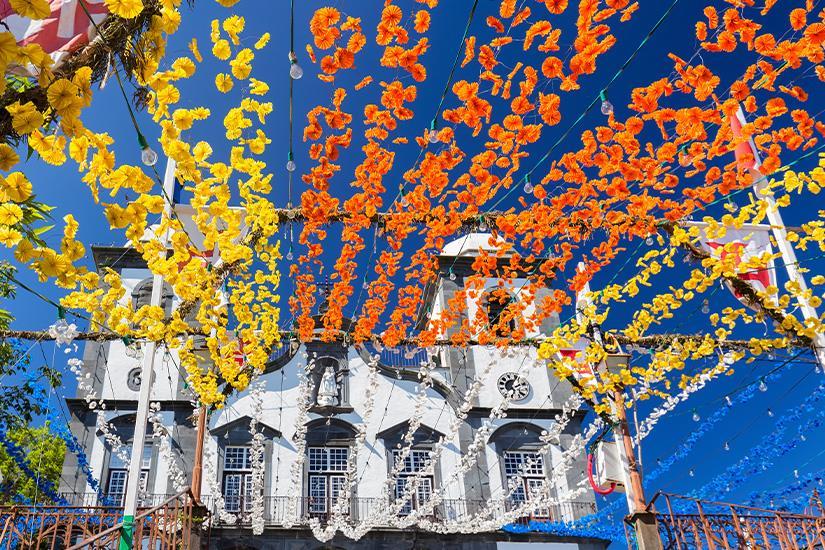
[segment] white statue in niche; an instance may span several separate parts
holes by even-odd
[[[326,407],[335,405],[337,400],[338,392],[337,384],[334,369],[332,365],[328,365],[323,373],[318,392],[316,402],[318,406]]]

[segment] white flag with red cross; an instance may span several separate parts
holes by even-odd
[[[90,18],[98,25],[108,16],[108,10],[103,0],[83,0],[83,6],[79,5],[81,0],[49,0],[51,15],[38,21],[16,14],[11,7],[9,0],[0,0],[0,17],[16,39],[18,45],[39,44],[47,54],[51,56],[57,66],[76,50],[89,43],[95,33],[94,26]],[[84,5],[88,13],[84,11]]]
[[[772,256],[764,267],[740,272],[743,266],[748,263],[751,259],[761,257],[767,254],[773,254],[773,249],[770,238],[770,226],[747,226],[741,229],[727,228],[724,237],[709,237],[703,223],[694,222],[690,224],[703,227],[700,237],[703,248],[714,257],[721,260],[727,260],[731,257],[734,269],[738,272],[738,278],[747,283],[757,292],[763,292],[770,286],[776,286],[775,264]],[[743,298],[729,285],[727,286],[741,302]],[[747,306],[752,307],[749,303],[743,301]]]

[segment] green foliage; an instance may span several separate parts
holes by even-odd
[[[61,472],[66,449],[65,444],[60,438],[51,434],[47,425],[38,428],[24,427],[8,430],[8,436],[12,441],[25,450],[28,466],[34,473],[40,475],[41,485],[47,482],[52,484],[57,485]],[[36,480],[23,473],[1,446],[0,448],[0,499],[0,503],[11,503],[14,496],[19,495],[32,501],[43,502],[44,498],[42,494],[38,489]]]

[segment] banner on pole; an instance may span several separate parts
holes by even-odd
[[[691,222],[685,225],[692,225],[700,228],[700,238],[702,246],[711,256],[721,260],[732,258],[733,268],[738,272],[738,278],[750,285],[757,292],[763,292],[770,286],[776,286],[775,262],[772,256],[764,268],[748,270],[741,272],[742,267],[754,258],[758,258],[768,254],[773,254],[773,249],[770,238],[771,227],[766,225],[751,225],[739,229],[728,227],[724,236],[708,236],[708,224],[700,222]],[[749,307],[753,308],[752,304],[745,302],[741,296],[728,284],[729,288],[736,298]]]

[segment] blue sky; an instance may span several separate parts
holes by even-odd
[[[694,408],[703,419],[725,404],[724,395],[752,386],[778,366],[778,378],[748,402],[733,407],[727,416],[705,435],[686,458],[646,488],[650,497],[658,488],[681,494],[702,486],[714,475],[752,452],[751,448],[769,434],[786,411],[796,408],[824,378],[816,373],[809,353],[789,360],[787,354],[737,367],[735,374],[709,386],[661,422],[642,446],[645,471],[653,471],[699,425],[691,419]],[[276,175],[272,200],[278,205],[286,206],[286,178],[288,91],[288,1],[244,0],[235,7],[247,20],[244,44],[251,45],[263,31],[273,34],[268,48],[256,53],[253,75],[268,82],[272,88],[267,98],[276,106],[266,128],[272,142],[265,157]],[[671,74],[670,51],[686,59],[698,51],[692,28],[709,2],[723,10],[727,3],[682,0],[622,74],[611,84],[608,93],[619,117],[630,115],[625,106],[632,88]],[[542,136],[524,165],[530,167],[560,137],[606,85],[672,3],[646,1],[630,22],[613,28],[619,43],[598,61],[598,73],[581,78],[582,90],[562,96],[562,122]],[[434,12],[429,36],[432,47],[423,58],[429,77],[418,89],[414,119],[403,124],[397,135],[419,136],[435,114],[472,2],[468,0],[443,0]],[[55,219],[71,212],[81,223],[79,239],[88,244],[121,244],[123,234],[110,231],[100,208],[91,203],[91,195],[71,163],[60,168],[48,167],[34,158],[24,166],[41,200],[55,206]],[[207,106],[213,109],[213,123],[202,125],[198,138],[212,139],[213,145],[226,140],[216,139],[228,99],[211,84],[217,67],[209,54],[209,21],[228,13],[209,0],[200,0],[194,9],[183,7],[183,27],[169,44],[168,62],[188,53],[186,44],[191,36],[197,36],[207,61],[192,80],[184,85],[182,107]],[[296,7],[296,50],[306,74],[295,85],[295,149],[299,172],[310,163],[300,138],[306,111],[314,105],[329,103],[330,86],[315,79],[317,68],[307,60],[303,45],[309,40],[308,21],[313,11],[326,3],[299,0]],[[825,459],[820,454],[821,428],[806,434],[808,439],[764,473],[741,480],[723,499],[742,502],[752,491],[775,490],[795,481],[794,470],[801,476],[825,468]],[[84,122],[95,130],[107,130],[116,139],[119,162],[139,163],[139,149],[121,95],[112,79],[105,90],[96,93],[93,107],[84,114]],[[394,78],[395,71],[375,69],[380,53],[372,41],[380,3],[361,0],[340,0],[329,3],[346,13],[361,17],[369,41],[365,52],[356,58],[356,71],[349,71],[335,84],[350,88],[366,74],[373,74],[376,80]],[[43,329],[55,319],[54,309],[20,290],[18,298],[5,306],[16,316],[15,328]],[[728,85],[754,57],[740,47],[735,55],[702,55],[705,61]],[[596,289],[614,278],[621,281],[636,272],[631,254],[647,249],[634,240],[618,262],[599,275],[592,285]],[[342,158],[343,172],[334,180],[331,192],[340,197],[349,196],[352,170],[362,159],[357,138]],[[696,333],[707,328],[697,306],[680,310],[679,318],[657,330]],[[357,137],[364,103],[377,101],[380,88],[374,83],[361,92],[352,92],[343,107],[354,116]],[[576,146],[581,131],[604,122],[597,105],[551,155],[551,159]],[[399,181],[402,173],[414,164],[419,149],[413,143],[396,147],[395,168],[385,182]],[[480,0],[470,31],[481,42],[489,33],[483,19],[498,11],[498,1]],[[797,225],[816,217],[817,201],[798,201],[784,212],[788,225]],[[634,303],[626,302],[613,309],[609,327],[619,327],[633,315]],[[570,10],[553,25],[563,28],[562,52],[569,48],[575,18]],[[769,28],[785,28],[787,10],[805,3],[797,0],[763,22]],[[718,289],[711,297],[713,310],[737,304],[726,289]],[[800,260],[815,273],[821,273],[823,264],[816,251],[800,252]],[[333,232],[326,242],[324,260],[331,264],[338,256]],[[49,296],[59,296],[52,287],[38,284],[25,270],[19,276]],[[147,137],[154,142],[158,133],[146,115],[138,115]],[[680,268],[657,279],[660,285],[679,284]],[[456,79],[476,80],[477,64],[458,71]],[[781,444],[799,438],[794,427],[770,444]],[[511,67],[521,49],[512,46],[501,60]],[[811,114],[823,110],[822,99],[811,99],[806,107]],[[816,79],[797,80],[816,98]],[[468,150],[477,147],[464,131],[458,134]],[[367,253],[359,257],[362,275],[367,272]],[[761,334],[763,326],[747,328],[743,333]],[[790,152],[782,160],[790,163],[800,154]],[[395,185],[388,183],[388,200],[395,196]],[[285,279],[282,293],[287,297],[292,287]],[[638,413],[643,419],[650,406],[644,403]],[[296,199],[304,184],[295,178]],[[409,238],[408,256],[416,245],[416,238]],[[811,168],[814,159],[807,159],[798,166]],[[515,205],[516,192],[503,205]],[[56,230],[49,240],[55,243],[60,237]],[[406,13],[411,2],[401,1]],[[727,440],[731,451],[722,450]],[[531,2],[534,11],[543,7]],[[452,106],[449,94],[445,106]]]

